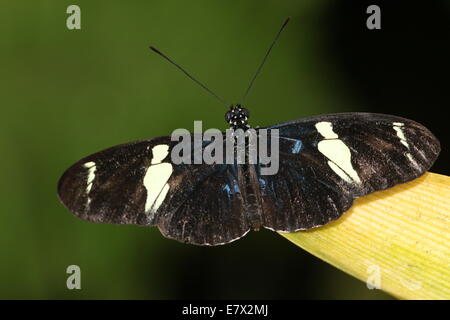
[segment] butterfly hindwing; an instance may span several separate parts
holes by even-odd
[[[201,172],[214,168],[214,172],[205,176],[194,184],[190,185],[190,195],[177,210],[173,210],[164,214],[159,217],[158,224],[159,229],[165,236],[176,240],[193,244],[208,245],[215,245],[224,244],[240,238],[246,234],[250,228],[247,220],[245,207],[242,197],[237,175],[236,166],[230,165],[196,165]]]
[[[329,174],[328,168],[321,162],[317,161],[316,155],[308,156],[306,150],[301,157],[280,157],[279,172],[275,175],[264,175],[260,176],[261,195],[264,227],[277,231],[291,232],[308,229],[326,224],[336,219],[351,206],[353,199],[350,189],[340,183],[340,178]]]

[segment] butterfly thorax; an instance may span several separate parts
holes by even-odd
[[[249,124],[248,126],[249,111],[241,106],[240,104],[236,104],[231,106],[229,111],[226,112],[225,117],[226,122],[230,125],[230,128],[235,129],[233,130],[240,129],[246,130],[250,128]]]

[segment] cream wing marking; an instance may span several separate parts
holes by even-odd
[[[330,122],[317,122],[315,126],[318,131],[324,138],[325,139],[337,139],[339,138],[337,134],[333,131],[332,123]]]
[[[393,128],[396,132],[397,133],[397,137],[399,138],[401,143],[409,149],[409,144],[408,144],[404,135],[402,127],[404,126],[404,124],[399,122],[394,122],[393,124]]]
[[[143,184],[147,191],[147,197],[145,205],[145,213],[149,215],[150,219],[153,218],[153,215],[161,205],[165,198],[168,192],[170,187],[167,183],[174,169],[170,163],[161,163],[167,157],[169,146],[162,144],[163,145],[158,145],[152,148],[153,157],[144,177]]]
[[[404,134],[403,129],[404,123],[398,122],[393,122],[393,128],[396,132],[397,133],[397,137],[399,138],[401,143],[405,146],[406,146],[409,151],[410,147],[408,143]],[[414,158],[412,156],[410,152],[406,152],[405,154],[408,159],[417,167],[418,167],[418,165]]]
[[[349,183],[353,182],[362,183],[357,173],[354,169],[351,162],[351,151],[333,130],[332,123],[324,121],[322,122],[318,122],[315,126],[318,132],[322,135],[324,139],[318,143],[318,150],[329,159],[328,164],[331,169],[340,177]]]
[[[86,190],[86,194],[89,195],[90,191],[91,191],[93,182],[95,178],[96,166],[95,162],[91,162],[84,163],[83,167],[88,169],[88,173]],[[87,201],[88,206],[91,200],[88,196]]]

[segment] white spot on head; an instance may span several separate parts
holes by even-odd
[[[338,135],[333,131],[332,122],[318,122],[315,126],[318,131],[325,139],[318,143],[318,150],[329,159],[328,164],[331,169],[339,176],[347,182],[353,182],[361,183],[361,181],[351,162],[351,154],[350,150],[342,140],[338,139]]]
[[[151,160],[151,164],[147,170],[143,180],[143,184],[147,191],[147,197],[145,205],[145,213],[149,214],[150,219],[152,219],[153,215],[161,205],[165,198],[170,188],[169,184],[167,182],[173,172],[173,166],[169,163],[162,163],[161,161],[167,157],[169,148],[168,145],[158,145],[152,148],[153,155],[153,159]]]

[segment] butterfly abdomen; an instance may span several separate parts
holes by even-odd
[[[241,187],[241,194],[245,209],[245,213],[247,220],[248,224],[252,230],[259,230],[263,225],[263,214],[261,202],[261,197],[257,175],[254,165],[249,164],[246,164],[238,166],[238,180]]]

